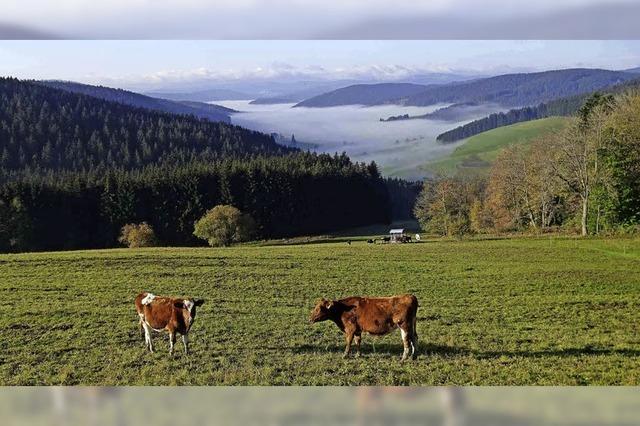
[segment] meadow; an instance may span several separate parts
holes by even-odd
[[[352,385],[375,384],[431,385],[440,384],[479,385],[640,385],[640,239],[580,239],[553,237],[493,239],[433,240],[403,245],[372,245],[361,239],[331,239],[275,245],[250,245],[227,248],[175,248],[125,249],[0,255],[0,295],[4,303],[0,320],[0,385],[68,384],[101,385]],[[398,332],[379,338],[363,336],[363,357],[342,359],[343,337],[333,323],[307,324],[315,299],[365,295],[387,295],[408,292],[416,294],[421,304],[418,313],[419,359],[400,364],[402,346]],[[192,296],[206,299],[190,332],[192,354],[185,356],[180,345],[170,358],[166,334],[154,336],[156,353],[146,352],[132,301],[143,290],[165,295]]]
[[[566,124],[568,119],[564,117],[550,117],[547,118],[519,123],[490,130],[471,137],[467,139],[445,158],[439,159],[427,164],[424,168],[433,172],[448,174],[454,173],[459,170],[467,172],[475,172],[486,173],[502,149],[510,145],[519,144],[528,144],[537,138],[562,129]]]

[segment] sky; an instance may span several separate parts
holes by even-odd
[[[638,38],[637,14],[640,9],[637,0],[538,0],[534,1],[510,0],[395,0],[391,3],[387,0],[111,0],[107,1],[83,0],[3,0],[0,21],[0,38],[34,37],[41,38],[122,39],[193,39],[276,38],[280,39],[393,38],[430,38],[507,39],[539,37],[573,39],[591,36],[597,38]],[[378,37],[369,37],[372,30]]]
[[[611,69],[623,69],[640,66],[640,41],[357,41],[223,41],[194,40],[190,41],[59,41],[0,41],[0,75],[34,79],[61,79],[133,89],[151,89],[197,82],[217,82],[254,79],[328,80],[347,79],[399,81],[418,74],[434,72],[449,72],[465,74],[492,74],[576,67],[595,67]]]

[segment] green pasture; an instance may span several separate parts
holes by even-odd
[[[294,385],[433,384],[518,385],[639,385],[640,377],[640,239],[578,239],[554,237],[425,241],[402,245],[368,244],[365,240],[344,237],[334,240],[303,240],[277,245],[251,245],[217,249],[199,248],[125,249],[0,255],[0,295],[4,304],[0,318],[0,385],[70,384],[133,385]],[[336,326],[328,322],[309,325],[306,320],[316,298],[339,298],[351,295],[388,295],[411,292],[421,301],[418,313],[419,359],[400,364],[402,346],[398,332],[379,338],[363,336],[363,357],[342,359],[343,338]],[[192,352],[187,358],[178,345],[175,356],[169,357],[167,335],[155,335],[156,353],[148,353],[138,330],[133,298],[142,290],[164,295],[206,298],[190,334]]]

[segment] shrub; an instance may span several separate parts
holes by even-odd
[[[152,227],[145,222],[138,224],[127,224],[122,227],[120,236],[117,240],[122,244],[126,245],[130,248],[145,247],[151,247],[156,246],[158,242]]]
[[[219,205],[206,212],[204,216],[195,223],[194,234],[198,238],[206,240],[210,246],[228,246],[234,243],[248,241],[254,233],[255,227],[255,223],[249,215],[243,213],[238,209],[229,205]]]

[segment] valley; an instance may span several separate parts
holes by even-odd
[[[420,115],[431,113],[447,105],[440,104],[424,107],[414,107],[390,104],[367,107],[360,105],[350,105],[322,108],[293,107],[293,104],[255,104],[248,101],[228,101],[216,101],[216,103],[240,112],[231,114],[232,122],[243,127],[267,133],[279,133],[289,140],[293,134],[302,147],[313,145],[318,152],[346,152],[352,160],[368,162],[376,161],[384,175],[412,179],[422,179],[425,175],[425,171],[419,168],[422,164],[448,156],[459,144],[443,144],[436,142],[436,136],[442,132],[469,121],[409,120],[393,122],[381,122],[380,118],[403,114]],[[496,110],[496,105],[490,105],[485,108],[476,108],[473,119],[483,117]]]

